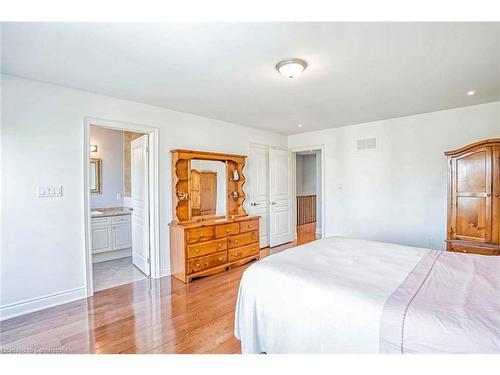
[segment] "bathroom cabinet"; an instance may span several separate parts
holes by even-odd
[[[92,245],[93,263],[130,256],[131,256],[131,224],[130,215],[116,215],[118,216],[96,217],[91,217],[92,237]]]

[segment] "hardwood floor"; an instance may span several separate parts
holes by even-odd
[[[235,303],[241,276],[250,264],[185,284],[171,277],[143,280],[98,292],[92,297],[8,320],[0,323],[0,353],[175,353],[240,353],[240,342],[233,336]],[[261,249],[262,257],[314,240],[316,235],[311,236],[310,229],[298,235],[297,241],[273,248]]]

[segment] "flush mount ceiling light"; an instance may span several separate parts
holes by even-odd
[[[276,68],[280,74],[287,78],[295,78],[301,74],[307,67],[306,61],[296,58],[291,58],[280,61],[276,64]]]
[[[300,128],[302,128],[304,126],[301,124],[296,125]]]
[[[473,90],[469,91],[467,93],[468,96],[473,96],[475,93],[475,91]]]

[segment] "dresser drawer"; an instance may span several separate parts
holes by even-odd
[[[247,245],[239,248],[233,249],[228,251],[228,258],[230,262],[248,257],[259,253],[259,245],[260,244],[256,243],[255,244]]]
[[[130,223],[130,215],[122,215],[118,216],[115,216],[111,217],[111,220],[112,224],[121,224]]]
[[[227,263],[227,251],[223,251],[207,256],[195,259],[189,260],[188,265],[188,272],[189,274],[198,272],[212,268]]]
[[[214,253],[227,249],[227,239],[224,239],[212,241],[206,241],[193,244],[187,246],[187,250],[188,258],[193,258]]]
[[[226,237],[224,236],[234,235],[239,233],[239,227],[238,223],[232,223],[230,224],[220,225],[215,227],[215,237],[217,238]]]
[[[243,233],[251,231],[259,230],[259,221],[257,218],[256,220],[252,220],[243,222],[239,224],[240,228],[240,233]]]
[[[201,228],[189,229],[187,233],[187,241],[189,244],[198,242],[203,241],[214,239],[214,227],[203,227]]]
[[[257,231],[252,231],[254,232],[249,232],[229,237],[229,248],[231,249],[235,248],[249,244],[258,242],[259,240],[259,232]]]

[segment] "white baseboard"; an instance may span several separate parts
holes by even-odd
[[[86,298],[86,288],[82,287],[41,297],[15,303],[0,307],[0,321],[6,320],[12,318],[45,309],[77,300]]]
[[[162,268],[160,271],[160,277],[170,276],[171,275],[171,271],[170,267],[165,267],[167,268]]]

